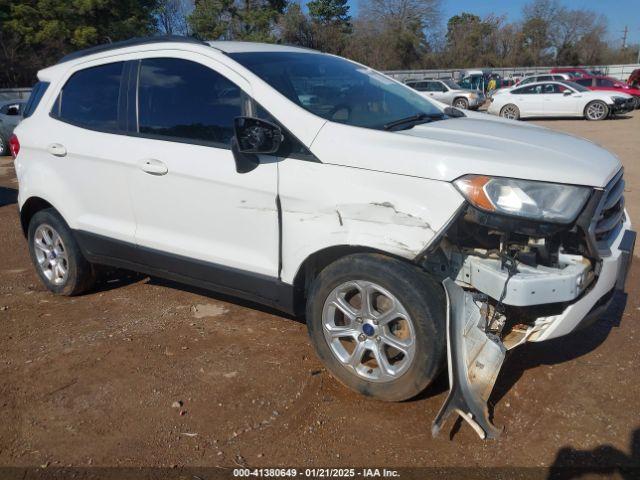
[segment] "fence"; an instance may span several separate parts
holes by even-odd
[[[31,90],[30,88],[12,88],[8,89],[0,89],[0,101],[22,99],[26,99],[29,97]]]
[[[499,74],[504,78],[509,78],[515,73],[546,73],[554,67],[547,66],[545,67],[520,67],[456,69],[417,70],[385,71],[386,74],[401,81],[412,80],[418,80],[426,78],[449,78],[460,79],[464,70],[490,70],[495,73]],[[598,65],[583,67],[589,69],[599,70],[605,75],[613,77],[623,81],[627,80],[633,70],[640,68],[640,64],[625,64],[621,65]]]

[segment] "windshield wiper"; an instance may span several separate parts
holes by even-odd
[[[418,124],[422,123],[426,123],[431,121],[438,120],[445,118],[445,115],[441,114],[432,114],[420,113],[390,122],[384,125],[383,128],[385,130],[391,130],[408,124],[407,128],[410,128]]]

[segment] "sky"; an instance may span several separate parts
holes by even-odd
[[[593,10],[604,15],[609,21],[609,39],[613,42],[618,42],[621,47],[624,27],[627,26],[629,30],[627,43],[640,43],[640,0],[561,0],[561,4],[568,8],[574,9],[581,8]],[[498,16],[506,15],[507,21],[516,21],[520,20],[523,5],[529,0],[443,0],[443,13],[444,21],[454,15],[466,11],[482,17],[492,13]],[[353,15],[357,12],[358,5],[364,5],[368,0],[350,0]]]

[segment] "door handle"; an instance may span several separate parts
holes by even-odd
[[[55,156],[62,157],[66,156],[67,152],[66,148],[62,144],[56,143],[54,143],[49,145],[47,151],[51,154]]]
[[[168,169],[166,165],[162,162],[158,160],[154,159],[145,159],[140,162],[140,168],[145,172],[154,175],[159,176],[164,175],[168,173]]]

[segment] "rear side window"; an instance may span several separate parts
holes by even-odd
[[[73,74],[64,86],[58,97],[52,113],[55,117],[72,124],[97,130],[118,130],[118,108],[120,92],[120,87],[124,62],[118,62],[81,70]]]
[[[24,108],[23,113],[24,118],[30,117],[37,107],[41,100],[44,94],[49,86],[49,82],[37,82],[32,89],[31,93]]]
[[[139,103],[139,133],[181,141],[191,141],[228,147],[234,134],[234,119],[242,114],[242,93],[240,88],[218,73],[200,64],[185,60],[169,58],[143,59],[140,66],[138,95]]]

